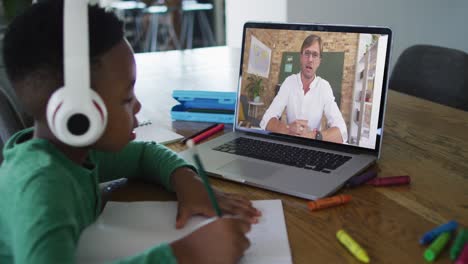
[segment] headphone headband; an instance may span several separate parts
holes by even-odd
[[[88,94],[89,89],[68,89],[76,86],[83,87],[91,87],[90,82],[89,44],[89,32],[88,5],[86,0],[65,0],[64,3],[64,84],[69,95],[83,96]]]

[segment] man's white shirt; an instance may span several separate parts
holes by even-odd
[[[309,87],[310,89],[304,96],[303,86],[300,73],[287,77],[281,86],[278,93],[265,113],[260,123],[260,128],[265,129],[270,119],[274,117],[279,119],[286,106],[287,124],[291,123],[297,120],[307,120],[309,128],[320,130],[322,115],[326,115],[328,128],[337,127],[340,131],[344,142],[347,142],[347,128],[341,113],[336,103],[330,84],[325,80],[316,75]]]

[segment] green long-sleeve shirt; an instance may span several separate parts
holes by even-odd
[[[152,143],[132,142],[118,153],[90,152],[87,166],[80,166],[70,160],[47,140],[39,139],[32,139],[32,128],[17,133],[4,145],[4,160],[0,168],[0,264],[15,263],[75,263],[75,251],[81,232],[98,217],[101,202],[97,183],[123,177],[144,177],[158,181],[170,190],[170,175],[177,168],[190,165],[164,146]],[[138,255],[122,260],[121,263],[177,263],[168,244],[160,244]]]

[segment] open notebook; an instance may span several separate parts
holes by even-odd
[[[151,121],[147,120],[148,121],[141,122],[137,128],[135,129],[136,137],[135,141],[154,141],[160,144],[169,144],[178,141],[184,138],[183,136],[174,132],[168,128],[157,125]]]
[[[214,220],[199,216],[194,217],[187,223],[186,227],[180,230],[175,229],[175,222],[177,210],[177,202],[133,202],[129,203],[115,202],[109,202],[96,222],[90,226],[82,233],[77,250],[77,263],[102,263],[131,256],[164,242],[170,242],[178,239],[190,233],[194,230]],[[263,212],[258,224],[253,225],[251,231],[247,234],[252,244],[239,263],[245,264],[249,263],[268,264],[285,264],[292,263],[291,254],[287,234],[282,205],[280,200],[265,200],[261,201],[253,201],[254,206]]]

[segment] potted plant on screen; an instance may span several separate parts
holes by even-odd
[[[251,99],[255,102],[260,102],[261,100],[260,96],[262,91],[263,91],[263,78],[257,75],[251,75],[247,77],[248,84],[247,82],[246,89]]]

